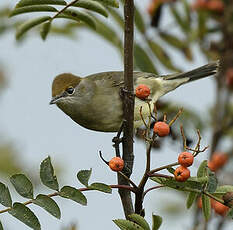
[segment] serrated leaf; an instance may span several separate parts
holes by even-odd
[[[43,4],[48,5],[66,5],[66,2],[63,0],[22,0],[18,2],[15,8],[24,7],[24,6],[39,5],[45,5]]]
[[[53,216],[59,219],[61,218],[61,214],[60,209],[56,202],[53,199],[46,195],[40,194],[38,195],[37,195],[36,199],[33,200],[33,203],[41,207]]]
[[[107,193],[112,193],[112,190],[110,186],[102,183],[92,183],[88,188],[95,190],[96,190]]]
[[[209,197],[203,194],[202,195],[201,197],[202,201],[202,209],[205,220],[208,221],[210,217],[211,213],[211,202]]]
[[[210,193],[214,193],[216,191],[218,183],[217,178],[215,175],[214,171],[213,173],[208,167],[207,169],[208,177],[208,181],[206,191]]]
[[[160,227],[162,223],[162,217],[161,217],[157,215],[154,215],[153,213],[152,218],[152,230],[158,230]]]
[[[25,175],[21,174],[16,174],[12,176],[11,175],[10,180],[11,182],[18,193],[22,196],[26,198],[33,199],[33,186],[31,182]]]
[[[102,3],[107,6],[116,7],[114,8],[119,8],[119,2],[116,0],[93,0],[101,3]]]
[[[48,157],[44,160],[43,160],[40,166],[40,177],[43,184],[48,187],[54,190],[59,190],[59,187],[56,175],[54,174],[54,170],[52,165],[50,157]]]
[[[79,7],[87,9],[100,14],[106,17],[108,17],[108,13],[106,9],[99,3],[95,1],[85,0],[79,0],[79,1],[72,5],[72,7]]]
[[[11,207],[12,205],[12,201],[10,193],[8,187],[4,185],[4,184],[0,182],[0,203],[6,207]]]
[[[199,193],[194,192],[190,192],[188,195],[186,202],[186,206],[188,210],[192,205],[196,199],[198,194]]]
[[[145,23],[143,17],[138,9],[135,7],[135,25],[138,30],[143,34],[144,34],[146,30]]]
[[[43,5],[35,5],[33,6],[28,6],[17,8],[16,8],[10,13],[9,17],[12,17],[20,14],[36,12],[57,12],[57,9],[51,6]]]
[[[42,27],[40,33],[42,39],[45,40],[46,39],[51,27],[51,22],[50,21],[45,23],[42,25]]]
[[[129,218],[140,226],[145,230],[150,230],[150,227],[146,220],[141,216],[137,214],[133,214],[129,215]]]
[[[9,211],[8,212],[13,216],[31,228],[35,230],[40,230],[41,228],[40,223],[38,219],[35,215],[28,207],[23,204],[17,202],[13,204],[13,208]]]
[[[81,170],[77,173],[77,177],[81,184],[82,184],[87,187],[88,187],[88,182],[90,178],[92,171],[92,169],[88,170]]]
[[[0,230],[4,230],[3,227],[3,226],[0,220]]]
[[[122,230],[145,230],[142,227],[135,223],[128,220],[121,219],[117,219],[112,221]]]
[[[87,205],[87,200],[85,196],[77,189],[70,186],[64,186],[59,193],[60,196],[65,198],[70,199],[82,205]]]
[[[179,182],[172,178],[171,179],[163,178],[159,178],[159,180],[158,181],[158,177],[150,177],[150,179],[160,184],[166,185],[167,186],[178,190],[187,191],[191,189],[194,190],[198,191],[202,189],[202,183],[201,183],[194,179],[196,178],[188,178],[190,179],[184,182]]]
[[[156,74],[158,74],[157,70],[156,70],[154,65],[146,51],[139,45],[137,44],[136,43],[134,47],[134,51],[135,63],[136,65],[141,71],[148,72]]]
[[[91,15],[84,12],[68,9],[66,10],[57,17],[58,18],[66,18],[80,22],[80,21],[85,23],[89,26],[94,29],[96,29],[96,24],[94,19]]]
[[[218,186],[214,194],[218,194],[221,195],[222,193],[222,195],[228,192],[233,192],[233,186],[231,185],[221,185],[223,186]]]
[[[197,172],[197,177],[203,177],[207,176],[207,164],[208,164],[207,160],[204,160],[200,165]]]
[[[17,29],[16,35],[16,39],[20,39],[27,31],[40,24],[42,24],[42,23],[51,19],[51,17],[47,16],[42,16],[44,17],[35,18],[31,20],[27,21],[20,25]]]
[[[155,56],[160,62],[163,65],[167,68],[174,71],[179,72],[181,71],[173,65],[171,60],[167,53],[165,51],[159,44],[154,42],[155,41],[149,40],[148,39],[148,44],[150,47],[152,51]]]

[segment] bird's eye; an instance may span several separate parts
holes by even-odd
[[[74,88],[72,87],[70,87],[66,89],[66,92],[71,95],[74,93]]]

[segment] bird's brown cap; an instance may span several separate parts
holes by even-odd
[[[59,95],[64,92],[67,88],[72,87],[74,88],[80,83],[81,79],[81,78],[76,76],[69,73],[64,73],[55,77],[52,84],[52,97],[58,96]]]

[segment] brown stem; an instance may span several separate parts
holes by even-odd
[[[154,173],[162,170],[165,169],[178,165],[180,164],[177,162],[163,166],[160,167],[152,170],[148,173],[150,174],[154,174]]]
[[[125,122],[123,133],[123,155],[122,157],[128,170],[129,171],[125,172],[126,176],[130,178],[133,168],[134,157],[133,150],[133,137],[134,105],[133,82],[133,61],[134,27],[134,0],[125,0],[124,9],[125,26],[124,37],[124,76],[123,111],[123,118]],[[126,190],[119,189],[119,192],[124,211],[125,217],[128,218],[128,215],[134,213],[133,205],[130,191]],[[127,180],[118,173],[118,185],[129,185],[129,181]]]
[[[144,191],[142,198],[144,199],[145,195],[149,192],[156,189],[166,187],[165,185],[157,185],[159,186],[155,186],[148,189]]]
[[[108,185],[112,188],[125,189],[123,190],[131,191],[135,193],[136,192],[135,188],[131,187],[132,186],[122,185]],[[3,213],[10,211],[13,208],[11,207],[7,208],[2,210],[0,210],[0,214]],[[82,192],[85,191],[93,191],[93,189],[89,188],[79,188],[81,189],[77,189]],[[46,195],[49,197],[51,197],[58,196],[59,194],[59,192],[55,192],[50,194]],[[34,201],[32,198],[31,200],[29,200],[21,204],[27,205],[32,204],[33,204],[33,200]]]
[[[68,8],[75,4],[75,3],[79,1],[80,0],[75,0],[73,1],[68,4],[54,15],[50,20],[51,21],[56,18]]]

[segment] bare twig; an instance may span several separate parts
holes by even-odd
[[[159,186],[155,186],[148,189],[144,191],[142,198],[143,200],[145,196],[148,192],[149,192],[156,189],[166,187],[165,185],[157,185]]]

